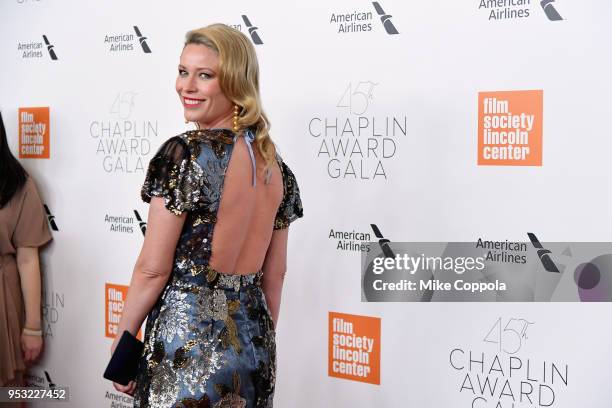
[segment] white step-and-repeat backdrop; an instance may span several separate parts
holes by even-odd
[[[54,239],[43,254],[45,354],[27,377],[34,386],[70,386],[70,407],[127,407],[132,402],[102,377],[136,257],[143,241],[148,209],[138,196],[148,162],[161,143],[186,129],[174,82],[185,32],[218,21],[235,27],[254,40],[260,61],[262,96],[278,149],[297,175],[306,217],[291,225],[288,270],[278,331],[278,377],[275,403],[281,407],[402,407],[455,408],[610,407],[611,357],[610,303],[384,303],[362,302],[360,250],[369,241],[526,241],[530,231],[542,241],[612,241],[611,150],[610,128],[612,84],[612,3],[603,1],[455,0],[434,1],[360,0],[265,2],[148,1],[4,0],[0,6],[1,91],[0,104],[13,150],[36,180],[47,209]],[[611,300],[609,288],[596,300]],[[561,255],[571,264],[570,250]]]

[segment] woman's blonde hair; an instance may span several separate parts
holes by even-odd
[[[221,90],[227,98],[241,108],[238,118],[238,130],[252,128],[255,133],[255,145],[266,163],[265,170],[270,169],[275,160],[276,148],[269,135],[270,124],[262,108],[259,90],[259,69],[257,57],[254,47],[247,37],[239,31],[223,24],[213,24],[202,28],[190,31],[186,34],[185,45],[192,44],[199,44],[208,47],[216,52],[219,57],[219,67],[218,78]]]

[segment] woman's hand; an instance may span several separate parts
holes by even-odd
[[[119,337],[117,336],[115,336],[114,340],[111,346],[111,358],[114,353],[116,348],[119,341]]]
[[[113,386],[117,391],[125,393],[131,396],[134,394],[136,385],[135,381],[130,381],[127,386],[126,384],[125,386],[115,382],[113,382]],[[119,341],[119,337],[117,335],[111,346],[111,356],[113,355]]]
[[[36,360],[39,356],[42,350],[43,340],[41,336],[26,335],[22,333],[21,338],[21,345],[23,354],[24,362],[26,363],[30,363]]]
[[[117,391],[125,393],[131,396],[134,394],[136,386],[136,382],[134,381],[130,381],[126,386],[113,382],[114,387]]]

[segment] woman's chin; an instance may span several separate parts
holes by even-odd
[[[200,121],[199,118],[193,115],[189,115],[187,114],[185,115],[184,116],[186,121],[191,122],[198,122]]]

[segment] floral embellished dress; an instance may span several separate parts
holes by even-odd
[[[150,162],[141,196],[148,203],[152,197],[164,197],[166,207],[175,214],[188,213],[176,250],[170,279],[147,319],[144,342],[145,346],[141,360],[133,406],[143,408],[190,407],[272,407],[275,381],[275,336],[273,325],[261,286],[262,272],[245,275],[224,274],[210,268],[211,243],[226,172],[235,142],[239,136],[226,129],[189,131],[166,141]],[[277,159],[283,179],[284,194],[272,229],[288,228],[289,223],[302,216],[302,206],[298,187],[293,173],[277,154]],[[251,131],[244,133],[254,166],[251,143],[254,137]]]

